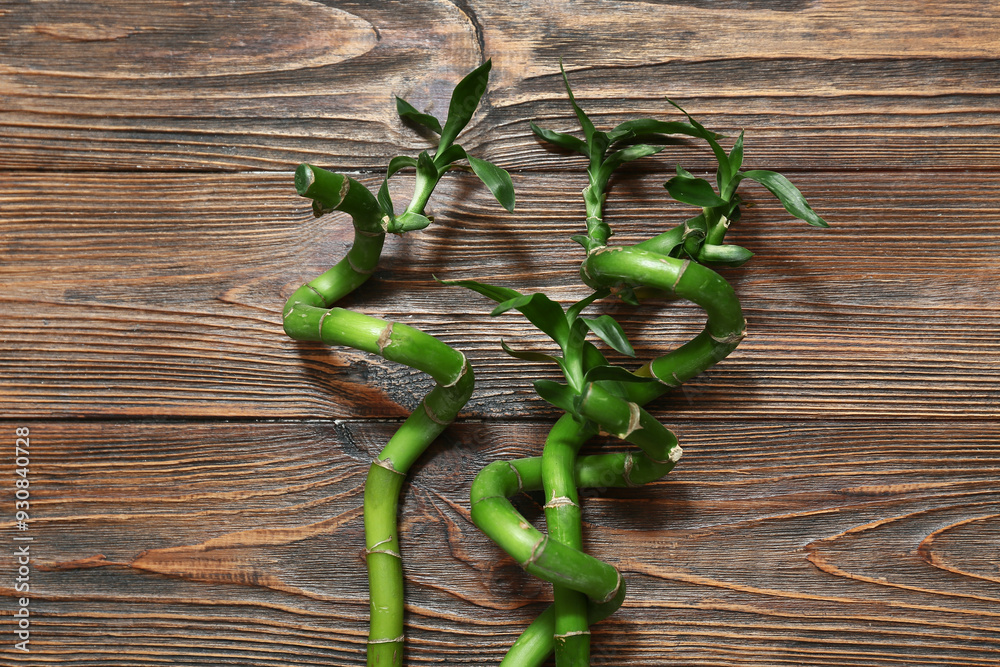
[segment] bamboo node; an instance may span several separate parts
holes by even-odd
[[[602,254],[608,252],[621,252],[625,250],[625,248],[621,246],[610,247],[606,245],[602,245],[591,252],[590,255],[595,255]]]
[[[320,318],[318,324],[318,332],[321,340],[322,340],[323,330],[323,325],[325,318],[331,314],[332,310],[326,310]]]
[[[744,339],[747,334],[745,326],[744,328],[738,332],[733,333],[727,336],[721,337],[717,337],[710,334],[711,337],[715,342],[726,345],[738,343]]]
[[[351,270],[360,275],[372,275],[375,271],[375,267],[368,269],[364,269],[357,267],[351,257],[349,252],[345,257],[345,258]]]
[[[455,379],[447,384],[441,386],[444,388],[450,388],[456,386],[471,370],[471,366],[463,352],[458,351],[462,361],[462,369]]]
[[[640,430],[642,427],[640,423],[641,417],[641,409],[635,402],[628,402],[629,412],[629,421],[625,431],[617,436],[618,437],[623,440],[627,440],[628,437],[637,430]]]
[[[579,505],[567,496],[554,496],[542,507],[546,509],[568,506],[579,507]]]
[[[629,479],[634,465],[634,461],[632,453],[628,451],[624,462],[622,475],[627,487],[632,487],[639,486]]]
[[[533,547],[529,557],[525,562],[521,564],[522,568],[526,569],[540,558],[548,541],[548,535],[542,534]]]
[[[392,550],[386,549],[365,549],[364,553],[366,557],[372,554],[383,554],[391,556],[396,558],[402,560],[402,558],[400,554]]]
[[[379,354],[384,356],[384,349],[392,342],[391,340],[393,329],[393,323],[389,321],[380,334],[376,342]]]
[[[620,572],[616,570],[617,578],[617,582],[615,587],[606,597],[599,601],[600,605],[609,602],[614,599],[621,587],[623,582],[622,577]]]
[[[556,640],[560,639],[564,639],[575,636],[591,635],[591,631],[587,630],[582,631],[573,631],[561,634],[554,634],[553,636]]]
[[[671,291],[676,294],[677,287],[679,283],[690,264],[691,260],[689,259],[685,259],[671,288]]]
[[[401,635],[395,638],[389,639],[370,639],[366,642],[369,644],[385,644],[401,642],[405,641],[405,635]]]
[[[326,297],[322,293],[309,283],[306,283],[304,286],[317,295],[320,299],[324,307],[328,307],[329,305],[327,302]]]
[[[374,458],[372,463],[382,468],[389,470],[389,471],[400,475],[406,474],[395,469],[391,458],[382,459]]]
[[[338,194],[339,198],[341,204],[347,196],[351,187],[350,178],[346,176],[344,177]]]
[[[518,481],[518,492],[523,491],[523,479],[520,473],[514,465],[508,460],[508,465],[515,475]]]
[[[422,404],[424,409],[424,411],[428,418],[435,423],[442,426],[447,426],[452,422],[449,420],[444,420],[434,413],[430,407],[425,400]]]

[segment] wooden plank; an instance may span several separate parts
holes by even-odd
[[[758,420],[747,423],[688,423],[677,428],[686,454],[669,478],[641,488],[584,492],[587,549],[623,569],[630,592],[624,609],[594,629],[594,665],[704,664],[988,667],[1000,658],[996,613],[1000,591],[994,548],[1000,536],[1000,496],[994,483],[1000,467],[1000,423],[957,420],[947,424]],[[4,649],[5,664],[202,665],[363,664],[366,607],[358,510],[367,461],[391,433],[392,424],[363,422],[189,423],[54,422],[18,422],[31,428],[31,549],[32,654],[23,657]],[[408,664],[494,665],[519,631],[545,606],[551,594],[493,546],[468,520],[468,491],[475,472],[490,461],[538,454],[546,423],[454,425],[421,461],[404,491],[401,528],[406,561]],[[532,519],[541,518],[540,498],[525,494],[515,502]],[[12,571],[10,549],[0,559]],[[13,596],[9,579],[0,592]]]
[[[553,169],[558,161],[530,135],[529,120],[573,129],[557,67],[565,59],[582,102],[605,125],[636,116],[673,113],[663,98],[675,97],[710,126],[723,131],[754,130],[754,146],[776,169],[859,168],[962,168],[998,164],[998,11],[987,3],[967,1],[932,8],[916,0],[886,6],[860,0],[825,3],[707,3],[699,1],[624,3],[612,10],[600,3],[563,5],[537,1],[517,6],[494,2],[336,2],[331,7],[304,0],[251,0],[235,11],[223,0],[204,0],[196,13],[183,3],[160,0],[142,6],[120,0],[101,3],[9,3],[0,9],[5,28],[0,41],[0,169],[134,169],[286,170],[301,160],[343,168],[383,169],[389,156],[420,151],[428,144],[394,116],[393,93],[443,116],[451,86],[485,56],[495,58],[494,84],[463,142],[470,149],[511,169]]]
[[[305,202],[293,195],[288,174],[192,175],[60,175],[57,189],[48,175],[15,176],[0,187],[0,220],[4,226],[3,301],[0,400],[7,416],[397,417],[404,416],[432,385],[428,377],[362,353],[287,340],[279,323],[284,297],[341,257],[352,237],[343,215],[313,219]],[[883,181],[861,173],[796,175],[796,180],[833,227],[821,231],[792,220],[762,188],[748,192],[754,203],[732,238],[759,254],[743,268],[724,271],[743,299],[750,335],[733,356],[658,405],[677,419],[782,415],[854,418],[997,416],[996,378],[1000,365],[995,257],[1000,249],[993,222],[1000,214],[1000,191],[989,174],[899,174]],[[500,337],[521,349],[547,345],[516,313],[490,319],[487,299],[436,284],[431,276],[488,280],[527,291],[546,290],[566,304],[588,294],[578,279],[579,249],[568,237],[580,230],[579,176],[520,175],[518,215],[507,215],[471,177],[448,178],[436,196],[437,223],[425,232],[391,240],[375,279],[341,305],[425,329],[466,352],[478,372],[477,392],[465,415],[503,419],[550,413],[530,391],[531,377],[554,377],[547,367],[512,360],[499,350]],[[609,219],[627,244],[684,219],[687,212],[668,203],[657,176],[623,176],[610,196]],[[612,308],[636,343],[640,358],[649,358],[693,337],[703,325],[700,311],[690,303]]]

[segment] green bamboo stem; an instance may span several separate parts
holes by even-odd
[[[473,521],[506,550],[513,539],[503,533],[504,527],[514,525],[532,536],[523,540],[528,543],[542,533],[524,528],[528,524],[508,500],[518,493],[543,490],[544,456],[507,461],[495,461],[484,468],[475,479],[471,491]],[[674,461],[655,461],[644,453],[619,452],[579,457],[574,464],[574,485],[578,488],[620,488],[638,486],[660,478],[673,469]],[[529,626],[512,646],[501,663],[501,667],[539,667],[556,648],[556,612],[553,604]],[[623,603],[625,588],[623,584],[612,599],[603,602],[587,601],[587,624],[594,624],[611,615]],[[576,434],[583,441],[594,433],[585,429]],[[570,430],[561,419],[554,428]],[[578,590],[568,585],[569,590]]]
[[[382,667],[402,667],[404,635],[403,575],[397,523],[397,514],[400,489],[411,465],[456,417],[471,395],[475,378],[463,354],[415,328],[335,307],[334,303],[364,283],[373,272],[380,256],[389,220],[381,210],[375,197],[361,184],[345,176],[302,164],[295,174],[298,193],[312,199],[316,215],[338,210],[351,215],[355,230],[354,243],[343,259],[330,269],[299,288],[289,298],[283,312],[284,330],[294,339],[356,348],[428,373],[437,384],[402,425],[371,464],[364,488],[365,550],[370,592],[370,626],[367,650],[367,665]],[[420,191],[423,203],[430,192]]]
[[[696,302],[709,316],[704,331],[690,342],[645,364],[638,373],[657,378],[659,382],[624,384],[628,398],[617,397],[598,385],[587,384],[578,401],[578,412],[592,423],[582,427],[565,414],[551,430],[542,458],[493,463],[477,476],[472,489],[473,522],[522,564],[517,552],[541,539],[541,534],[520,516],[506,498],[520,491],[544,488],[550,540],[578,550],[581,546],[578,488],[590,486],[634,486],[658,479],[671,471],[682,453],[675,436],[641,407],[726,357],[744,337],[745,323],[736,293],[719,274],[697,263],[670,257],[654,250],[668,252],[682,240],[683,228],[676,228],[631,248],[600,249],[590,254],[581,271],[592,288],[644,287]],[[553,650],[571,665],[589,665],[589,624],[595,622],[593,594],[589,603],[581,594],[582,588],[566,582],[576,575],[567,564],[562,579],[540,577],[554,583],[554,605],[528,627],[507,655],[502,665],[539,666]],[[644,454],[637,456],[629,453],[575,458],[580,446],[596,432],[594,425],[640,447]]]
[[[544,446],[542,458],[542,474],[546,521],[549,537],[571,548],[583,551],[581,510],[575,476],[575,464],[579,447],[594,434],[593,428],[578,424],[569,414],[564,414],[551,430]],[[555,624],[554,629],[556,665],[589,665],[590,636],[587,598],[582,592],[557,584],[554,589]]]
[[[640,369],[639,373],[653,377],[669,387],[679,386],[730,354],[745,336],[746,324],[737,298],[731,286],[716,272],[695,262],[671,257],[639,248],[603,248],[592,252],[584,262],[582,272],[593,288],[611,288],[626,285],[632,287],[645,286],[693,301],[705,310],[708,318],[705,328],[696,338],[671,353],[655,359]],[[651,392],[647,386],[637,385],[629,389],[640,395]]]

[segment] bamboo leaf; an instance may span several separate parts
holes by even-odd
[[[740,176],[760,183],[779,199],[787,212],[811,225],[818,227],[829,227],[828,223],[818,216],[798,189],[785,177],[777,172],[762,170],[751,170],[746,172],[742,172]]]
[[[539,396],[551,404],[569,413],[574,413],[575,409],[574,400],[576,395],[568,386],[549,380],[538,380],[533,383],[534,387]]]
[[[589,154],[586,142],[573,135],[548,130],[531,123],[531,128],[534,133],[542,139],[559,147],[586,155]]]
[[[565,350],[570,332],[568,323],[562,307],[542,293],[534,293],[530,295],[524,295],[502,302],[492,311],[491,315],[495,316],[513,309],[521,312],[536,328],[550,336],[559,346]]]
[[[635,357],[635,352],[621,327],[616,320],[609,315],[602,315],[596,318],[582,318],[588,328],[613,349],[628,356]]]
[[[396,96],[396,104],[397,112],[401,118],[415,123],[425,127],[440,135],[442,132],[442,128],[438,119],[432,115],[420,112],[414,107],[400,97]]]
[[[727,202],[718,195],[710,183],[704,179],[696,178],[685,172],[678,167],[678,175],[666,182],[665,187],[673,198],[681,202],[703,207],[724,206]]]
[[[391,159],[389,163],[386,177],[387,179],[402,169],[409,167],[417,167],[417,159],[407,156],[398,156]]]
[[[584,382],[587,383],[601,381],[627,382],[638,383],[651,382],[656,381],[655,378],[638,376],[624,368],[618,366],[604,365],[592,367],[585,375]]]
[[[676,103],[668,99],[668,102],[683,113],[688,119],[692,126],[696,128],[699,136],[708,142],[715,156],[718,163],[717,178],[717,182],[720,192],[725,192],[735,170],[732,167],[729,157],[716,139],[722,136],[708,130]]]
[[[384,215],[392,219],[394,216],[393,204],[388,189],[388,178],[384,179],[376,197],[379,207]]]
[[[608,138],[612,143],[652,135],[663,135],[680,134],[699,138],[703,136],[702,132],[689,123],[674,121],[665,121],[646,118],[626,121],[620,124],[608,133]]]
[[[452,144],[443,150],[435,154],[434,161],[439,170],[461,159],[467,158],[467,154],[463,147],[457,144]]]
[[[469,155],[468,159],[473,171],[488,188],[500,204],[509,212],[513,212],[515,204],[515,194],[513,184],[508,172],[490,162]]]
[[[515,358],[527,361],[538,362],[553,362],[559,364],[560,359],[552,355],[540,352],[527,350],[515,350],[511,348],[501,338],[501,345],[504,351],[509,355]]]
[[[578,105],[569,83],[568,77],[561,61],[560,62],[560,68],[564,82],[571,104],[584,132],[586,142],[593,151],[593,144],[592,139],[596,132],[595,126],[584,111]]]
[[[569,307],[566,314],[568,322],[575,322],[581,312],[588,306],[596,300],[603,298],[609,295],[610,291],[606,289],[601,289],[588,296]]]
[[[666,146],[656,146],[645,144],[636,144],[620,150],[619,150],[607,157],[600,167],[598,179],[599,183],[607,183],[613,171],[625,163],[631,161],[660,152]]]
[[[582,352],[583,370],[586,372],[595,367],[608,364],[606,357],[592,342],[585,341],[583,345]]]
[[[452,144],[457,136],[466,126],[471,119],[486,90],[490,70],[492,65],[491,60],[488,60],[471,72],[459,82],[453,91],[449,106],[448,116],[441,134],[440,146],[448,147]]]
[[[744,133],[742,130],[729,155],[729,160],[731,171],[730,178],[734,178],[737,174],[743,163],[744,151]]]
[[[421,177],[433,183],[439,179],[440,175],[440,171],[427,151],[423,151],[418,155],[416,167],[418,178]]]
[[[520,292],[510,288],[486,284],[471,280],[459,280],[445,281],[439,280],[440,283],[446,286],[458,286],[467,288],[497,302],[505,302],[523,296]]]

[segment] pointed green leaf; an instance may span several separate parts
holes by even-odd
[[[388,178],[384,179],[376,197],[378,203],[383,215],[388,216],[390,219],[394,217],[394,212],[393,205],[388,188]]]
[[[507,171],[487,161],[469,155],[468,159],[474,172],[488,188],[497,200],[507,211],[513,212],[515,204],[515,194],[513,184]]]
[[[434,157],[434,164],[441,170],[451,164],[459,160],[467,157],[467,154],[463,147],[457,144],[452,144],[442,151],[437,152]]]
[[[667,135],[678,134],[695,137],[702,137],[703,133],[691,124],[677,121],[665,121],[646,118],[626,121],[620,124],[608,133],[608,138],[612,143],[653,135]]]
[[[744,133],[742,130],[729,155],[729,160],[731,171],[730,178],[735,177],[738,171],[741,167],[743,163],[744,149]]]
[[[628,285],[620,285],[614,293],[620,300],[627,304],[634,306],[639,306],[640,303],[633,287]]]
[[[396,104],[397,112],[401,118],[405,119],[425,127],[440,135],[442,131],[441,125],[438,119],[432,115],[420,112],[407,102],[396,95]]]
[[[427,151],[423,151],[418,155],[416,167],[418,176],[435,183],[440,176],[439,170],[431,157]]]
[[[402,169],[409,167],[417,167],[417,159],[407,156],[398,156],[391,159],[389,163],[386,178],[390,177]]]
[[[460,286],[475,291],[484,296],[497,302],[505,302],[523,296],[520,292],[510,288],[486,284],[471,280],[464,280],[438,281],[445,286]]]
[[[613,349],[628,356],[634,357],[635,353],[624,332],[616,320],[609,315],[602,315],[597,318],[582,318],[588,328]]]
[[[773,193],[781,202],[787,212],[811,225],[819,227],[826,227],[830,226],[821,217],[817,215],[801,193],[787,178],[777,172],[762,170],[753,170],[741,173],[741,177],[756,181]]]
[[[515,350],[511,348],[501,338],[501,346],[506,353],[511,356],[518,359],[535,362],[553,362],[558,364],[560,360],[554,356],[549,354],[534,351],[524,350]]]
[[[704,138],[709,144],[715,156],[718,163],[717,178],[717,182],[720,192],[724,192],[735,170],[732,168],[729,157],[715,138],[722,136],[708,130],[676,103],[668,99],[668,102],[683,113],[698,132],[700,137]]]
[[[585,341],[583,345],[582,353],[583,367],[584,373],[597,366],[607,365],[607,360],[604,354],[591,342]]]
[[[500,303],[493,311],[491,315],[495,316],[513,309],[520,311],[537,328],[551,337],[561,348],[565,349],[569,336],[569,326],[564,312],[561,306],[541,293],[532,293],[534,294],[520,296]]]
[[[600,381],[629,382],[637,383],[652,382],[657,381],[653,377],[641,377],[636,375],[624,368],[617,366],[603,365],[591,368],[585,375],[584,382],[588,383]]]
[[[539,396],[553,405],[569,413],[573,413],[575,408],[574,404],[575,394],[568,386],[549,380],[538,380],[533,383],[534,387]]]
[[[606,297],[610,292],[606,289],[602,289],[596,291],[589,296],[577,302],[568,308],[566,315],[568,321],[573,322],[578,318],[580,313],[588,306],[596,300]]]
[[[571,104],[584,132],[585,137],[587,144],[592,144],[591,140],[596,130],[594,125],[587,115],[578,105],[569,83],[568,77],[561,61],[560,62],[560,68],[564,82]]]
[[[598,173],[598,182],[605,185],[613,172],[624,163],[657,153],[664,149],[666,146],[656,146],[645,144],[634,144],[609,155],[602,164]]]
[[[466,126],[471,119],[486,90],[490,69],[493,64],[488,60],[463,78],[455,88],[452,94],[447,118],[441,134],[440,145],[446,148],[452,144],[458,135]]]
[[[665,187],[673,198],[681,202],[701,207],[724,206],[727,202],[716,194],[715,190],[708,181],[680,173],[678,168],[678,175],[665,183]]]
[[[531,122],[531,128],[534,134],[546,141],[559,147],[586,155],[588,155],[588,151],[586,142],[573,135],[552,131],[538,126]]]

